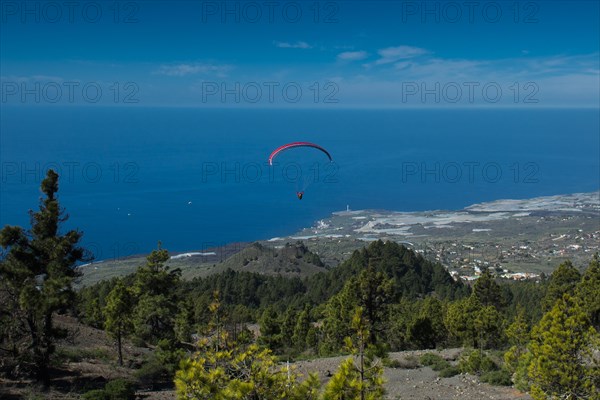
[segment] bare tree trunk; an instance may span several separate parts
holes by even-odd
[[[49,378],[47,361],[46,360],[48,355],[43,348],[44,345],[43,340],[43,332],[40,332],[33,317],[28,317],[27,321],[29,329],[29,333],[31,338],[31,343],[30,347],[33,354],[33,360],[35,364],[35,373],[38,380],[46,387],[49,385]]]
[[[361,341],[360,346],[360,360],[361,368],[360,366],[361,386],[361,400],[365,400],[365,399],[364,380],[365,382],[364,375],[365,370],[364,367],[364,339],[362,338],[359,340]]]
[[[119,328],[117,336],[118,348],[118,361],[120,366],[124,365],[123,364],[122,351],[121,331]]]

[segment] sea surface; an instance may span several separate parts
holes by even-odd
[[[173,251],[201,250],[238,241],[250,241],[288,235],[335,211],[349,209],[380,209],[411,211],[461,208],[475,203],[507,198],[521,199],[548,195],[597,191],[600,187],[600,131],[598,110],[558,109],[525,109],[277,110],[171,108],[66,107],[2,107],[0,122],[0,227],[10,223],[29,227],[28,209],[37,209],[40,195],[39,185],[48,167],[60,173],[59,200],[70,217],[64,229],[77,228],[84,232],[82,243],[100,260],[151,251],[161,241],[163,247]],[[277,157],[274,167],[266,163],[271,150],[291,141],[312,141],[328,149],[335,161],[331,164],[320,151],[306,148],[290,150]],[[305,194],[300,202],[295,193],[303,189]]]

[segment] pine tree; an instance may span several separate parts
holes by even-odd
[[[410,324],[408,328],[408,332],[411,342],[415,344],[417,348],[434,348],[447,338],[447,330],[444,324],[442,304],[439,300],[431,296],[424,300],[421,308],[417,316]]]
[[[281,323],[281,337],[283,346],[288,348],[293,346],[293,339],[294,329],[296,324],[297,318],[297,313],[292,307],[288,307],[286,311],[283,316]]]
[[[460,344],[473,347],[478,347],[479,334],[475,326],[475,319],[482,307],[477,297],[473,295],[470,297],[450,303],[444,321],[449,333],[455,338],[459,340]]]
[[[297,350],[303,350],[307,345],[307,339],[308,333],[311,328],[311,324],[308,305],[307,307],[306,305],[302,312],[299,313],[294,329],[292,340],[292,342]]]
[[[596,253],[582,277],[581,281],[577,286],[576,291],[576,295],[580,300],[584,309],[588,314],[591,323],[597,331],[600,331],[600,261],[599,254]]]
[[[338,370],[332,377],[326,386],[323,396],[323,400],[375,400],[383,398],[385,391],[383,387],[383,369],[378,360],[373,359],[372,352],[368,352],[368,339],[370,335],[368,331],[368,326],[362,307],[356,307],[352,319],[353,338],[349,337],[345,339],[346,349],[352,353],[354,357],[350,357],[343,361]]]
[[[175,269],[171,270],[166,264],[170,257],[168,251],[162,248],[160,241],[157,249],[152,251],[146,258],[146,264],[137,269],[132,290],[135,295],[139,297],[143,295],[155,296],[158,295],[166,295],[171,300],[175,293],[175,289],[180,283],[181,269]]]
[[[100,305],[100,301],[98,298],[94,298],[85,303],[85,313],[83,319],[85,323],[98,329],[104,329],[104,322],[105,318],[103,314],[103,310]]]
[[[382,272],[376,272],[371,263],[367,268],[363,269],[357,277],[353,277],[348,280],[341,291],[329,300],[325,309],[324,330],[325,328],[327,350],[332,351],[339,350],[340,344],[346,337],[352,334],[351,322],[353,317],[355,308],[360,307],[364,310],[364,314],[369,333],[367,340],[369,344],[384,343],[389,314],[389,308],[392,301],[392,289],[393,281],[386,278]]]
[[[263,312],[259,322],[261,335],[259,339],[260,343],[268,347],[273,350],[281,347],[283,341],[282,336],[280,319],[277,314],[277,313],[273,307],[267,307]]]
[[[353,358],[349,357],[342,362],[335,373],[327,384],[323,396],[323,400],[360,400],[360,393],[358,385],[359,379],[355,366]]]
[[[182,343],[186,343],[190,342],[192,336],[193,330],[193,317],[192,312],[190,308],[187,303],[180,303],[178,307],[179,311],[174,321],[174,330],[176,339]]]
[[[324,310],[323,332],[324,336],[323,340],[320,344],[320,351],[326,354],[337,352],[340,348],[344,338],[351,335],[350,321],[352,316],[350,307],[356,305],[356,292],[354,289],[355,280],[352,279],[347,282],[342,291],[330,298]]]
[[[598,366],[593,364],[593,347],[598,345],[598,334],[590,324],[588,316],[575,298],[565,294],[533,329],[529,350],[531,354],[531,359],[527,371],[531,384],[531,393],[535,400],[548,399],[584,399],[597,397],[598,391],[597,382]]]
[[[232,336],[232,339],[237,342],[249,342],[255,336],[247,329],[247,323],[254,320],[254,317],[251,310],[246,305],[238,304],[230,310],[228,321],[228,330]]]
[[[477,313],[473,322],[475,330],[477,333],[477,340],[480,350],[492,348],[498,348],[503,339],[503,318],[494,306],[490,305],[481,308]]]
[[[577,269],[573,265],[570,261],[566,261],[560,264],[558,268],[551,275],[546,294],[542,302],[542,308],[544,312],[550,310],[554,305],[557,300],[561,299],[564,294],[573,295],[576,285],[581,281],[581,275]]]
[[[518,367],[519,360],[524,353],[526,345],[529,342],[530,332],[529,326],[525,318],[525,311],[523,308],[519,308],[518,313],[514,321],[507,327],[505,331],[508,341],[511,346],[509,350],[504,355],[505,365],[509,371],[514,373]]]
[[[415,325],[414,316],[418,315],[419,311],[417,307],[417,303],[403,297],[397,304],[392,304],[390,307],[390,312],[388,328],[386,334],[387,340],[392,350],[405,350],[415,346],[421,347],[420,341],[410,334]],[[446,329],[445,324],[443,329]]]
[[[505,332],[510,344],[518,346],[522,348],[528,343],[530,335],[529,332],[530,332],[529,325],[525,317],[525,309],[519,306],[518,310],[517,315],[513,322],[508,326]]]
[[[482,306],[493,306],[499,309],[502,305],[502,294],[500,286],[495,281],[490,271],[486,268],[474,284],[473,293],[478,299]]]
[[[174,337],[174,328],[175,306],[165,295],[153,295],[143,294],[137,301],[133,314],[134,331],[136,336],[141,339],[151,343],[155,343],[164,338],[171,339]]]
[[[364,309],[365,321],[369,333],[368,340],[369,344],[373,345],[377,343],[378,339],[383,339],[382,337],[389,313],[389,305],[392,300],[392,289],[393,281],[386,278],[382,272],[376,272],[371,262],[368,267],[359,274],[358,281],[359,295],[357,307],[358,306]]]
[[[264,399],[316,400],[319,392],[320,382],[316,376],[312,375],[304,382],[299,381],[300,375],[290,366],[277,366],[275,358],[269,349],[261,349],[255,344],[244,346],[230,339],[218,317],[218,307],[210,307],[212,317],[209,326],[213,328],[198,344],[198,352],[180,363],[180,368],[175,375],[176,394],[179,399],[194,400]]]
[[[0,232],[0,244],[3,254],[0,264],[0,298],[4,304],[4,308],[10,313],[10,318],[3,318],[3,326],[0,330],[0,339],[4,342],[0,348],[9,348],[11,355],[34,370],[38,378],[44,383],[48,382],[48,369],[55,342],[64,333],[53,325],[53,314],[69,307],[74,303],[75,295],[71,285],[78,275],[75,269],[76,263],[87,260],[86,253],[78,244],[82,236],[81,231],[73,230],[60,234],[60,227],[68,218],[59,204],[57,197],[59,176],[50,169],[41,184],[41,190],[45,198],[40,199],[40,207],[38,212],[30,211],[31,221],[31,229],[27,231],[17,226],[5,226]]]
[[[289,400],[320,400],[320,393],[321,383],[316,373],[309,373],[307,379],[298,385],[291,391],[290,395]]]
[[[177,269],[171,270],[165,264],[169,259],[168,250],[162,249],[159,241],[158,249],[151,252],[147,257],[146,264],[138,268],[135,274],[132,292],[135,296],[136,305],[133,314],[133,320],[135,333],[138,338],[154,343],[163,338],[171,339],[175,337],[174,327],[177,310],[177,293],[176,289],[180,283],[181,270]]]
[[[120,278],[113,289],[109,294],[107,298],[107,304],[104,310],[105,321],[104,325],[106,330],[110,336],[117,340],[118,358],[119,365],[123,365],[122,348],[122,339],[132,331],[133,327],[131,317],[133,306],[133,300],[130,292]]]

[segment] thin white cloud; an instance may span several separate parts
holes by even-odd
[[[343,61],[353,61],[362,60],[368,57],[369,54],[365,51],[346,51],[348,52],[343,52],[339,54],[338,53],[337,59]]]
[[[460,92],[456,103],[466,105],[496,106],[496,102],[491,102],[485,97],[490,94],[482,88],[492,85],[501,89],[498,105],[513,106],[534,104],[538,106],[597,106],[599,95],[600,64],[598,60],[598,53],[571,56],[559,55],[540,57],[523,56],[501,59],[464,59],[438,58],[429,56],[401,59],[384,69],[366,69],[363,74],[354,76],[343,76],[343,90],[345,103],[378,104],[385,106],[438,106],[454,104],[456,87]],[[416,91],[407,95],[405,89],[409,86]],[[425,89],[430,91],[428,95],[423,95]],[[440,100],[435,102],[435,92]],[[514,91],[517,84],[520,91]]]
[[[161,65],[155,73],[162,75],[180,77],[199,74],[213,74],[223,78],[232,68],[230,65],[221,65],[198,63],[180,63],[182,64],[166,65]]]
[[[496,80],[500,79],[530,80],[542,77],[555,76],[570,74],[597,74],[599,65],[598,60],[598,53],[584,55],[570,56],[559,55],[542,57],[523,56],[501,59],[462,59],[427,57],[412,58],[400,60],[392,64],[392,68],[385,70],[367,70],[372,74],[382,76],[400,76],[404,79],[421,79],[445,81],[458,79],[467,80]]]
[[[408,46],[398,46],[396,47],[390,47],[378,50],[377,53],[379,54],[380,58],[374,62],[375,65],[379,65],[392,63],[396,62],[400,60],[412,58],[423,55],[428,53],[428,51],[424,49],[416,47]]]
[[[299,41],[294,43],[286,42],[281,42],[277,41],[273,43],[276,45],[274,46],[281,48],[290,48],[309,49],[313,47],[307,43],[303,41]]]
[[[395,70],[403,73],[403,76],[410,76],[414,78],[443,79],[458,79],[462,78],[465,79],[478,77],[481,78],[481,73],[488,70],[485,68],[490,66],[490,62],[476,60],[432,58],[423,60],[405,60],[397,62],[393,65]]]

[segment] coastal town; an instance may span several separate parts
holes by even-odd
[[[361,247],[367,242],[380,239],[395,241],[413,249],[425,257],[439,262],[446,267],[454,278],[472,282],[486,269],[501,278],[516,280],[539,280],[542,274],[548,274],[560,263],[568,259],[578,267],[585,267],[594,253],[600,251],[600,192],[591,193],[544,197],[522,200],[502,200],[474,205],[457,211],[397,212],[375,210],[345,211],[334,213],[331,217],[316,222],[313,226],[287,238],[274,238],[267,242],[275,247],[288,240],[302,240],[313,251],[326,260],[349,256],[353,250]]]

